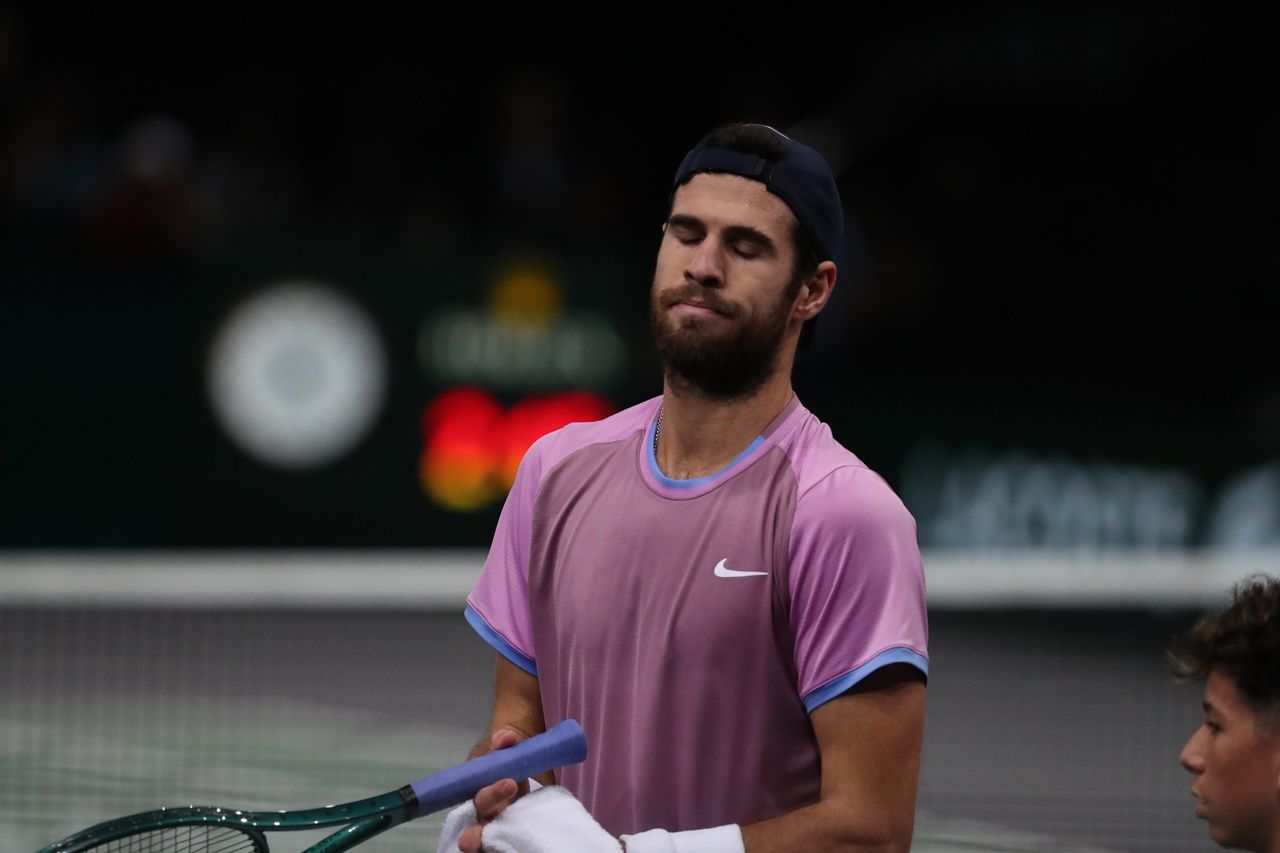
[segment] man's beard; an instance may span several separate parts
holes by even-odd
[[[782,298],[773,310],[763,315],[739,322],[726,332],[716,333],[697,328],[705,322],[698,318],[687,318],[672,329],[666,311],[677,302],[693,298],[726,315],[722,320],[732,322],[741,317],[741,310],[720,301],[716,293],[695,284],[686,284],[676,290],[651,297],[651,328],[667,374],[690,384],[709,397],[728,400],[749,397],[761,388],[774,370],[787,326],[789,301]],[[711,323],[720,323],[721,319],[708,318]]]

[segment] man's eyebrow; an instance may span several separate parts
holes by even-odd
[[[672,214],[667,221],[668,226],[679,227],[701,230],[707,230],[704,222],[696,217],[686,214]]]
[[[762,249],[773,250],[775,245],[772,239],[764,233],[753,227],[740,225],[736,225],[725,228],[725,242],[733,242],[744,241],[756,244]]]

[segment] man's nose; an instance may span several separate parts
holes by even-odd
[[[705,286],[719,286],[724,281],[724,261],[723,248],[714,238],[708,237],[696,245],[687,260],[685,276]]]
[[[1181,765],[1188,771],[1194,774],[1202,773],[1204,766],[1203,753],[1199,742],[1202,729],[1197,729],[1187,741],[1179,757]]]

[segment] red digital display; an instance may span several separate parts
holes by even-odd
[[[486,391],[476,388],[461,388],[445,391],[425,406],[421,420],[423,444],[418,473],[425,493],[437,504],[456,511],[479,511],[502,498],[512,485],[522,457],[536,439],[569,423],[599,420],[615,411],[610,401],[598,395],[579,391],[527,396],[507,410]]]

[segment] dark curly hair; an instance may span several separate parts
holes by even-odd
[[[1185,681],[1202,681],[1215,671],[1230,677],[1254,711],[1274,716],[1280,712],[1280,580],[1264,575],[1254,575],[1233,587],[1231,603],[1220,612],[1203,617],[1190,630],[1178,648],[1168,654],[1170,667],[1175,677]]]

